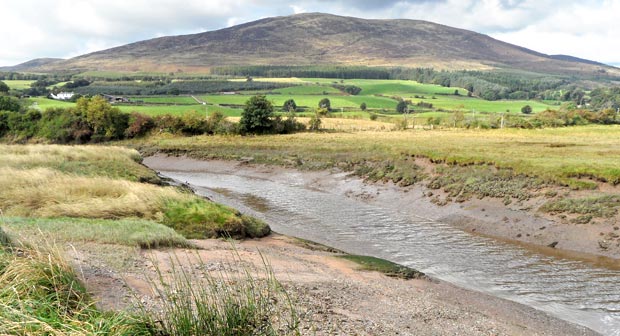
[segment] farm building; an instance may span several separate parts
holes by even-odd
[[[72,92],[61,92],[57,94],[50,94],[50,95],[52,99],[61,100],[67,100],[71,99],[74,95],[74,93]]]

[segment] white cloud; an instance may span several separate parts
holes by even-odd
[[[620,49],[617,39],[620,34],[616,21],[620,8],[620,0],[583,0],[579,2],[556,0],[391,0],[380,1],[366,0],[306,0],[288,1],[266,0],[124,0],[4,0],[0,23],[0,37],[5,40],[0,51],[0,65],[10,65],[39,57],[67,57],[159,36],[184,34],[217,29],[265,17],[306,12],[325,12],[342,15],[372,18],[402,18],[426,20],[485,33],[502,40],[546,53],[562,53],[607,62],[620,62]]]

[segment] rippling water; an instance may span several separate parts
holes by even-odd
[[[417,269],[435,277],[458,285],[522,303],[550,313],[563,319],[581,324],[606,335],[620,335],[620,271],[596,266],[586,262],[559,258],[537,253],[518,246],[467,233],[443,223],[427,220],[391,207],[370,204],[333,193],[308,189],[290,179],[276,181],[226,174],[171,172],[160,172],[164,175],[180,181],[186,181],[197,188],[199,194],[206,195],[218,202],[229,205],[267,221],[276,232],[319,242],[351,253],[370,255],[387,259]]]

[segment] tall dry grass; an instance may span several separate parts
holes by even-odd
[[[141,158],[137,151],[120,147],[39,145],[11,146],[0,145],[0,209],[6,216],[31,217],[69,217],[103,219],[139,218],[152,220],[168,225],[187,237],[200,238],[221,236],[248,237],[260,237],[269,233],[269,228],[265,223],[242,215],[229,208],[206,201],[188,192],[184,192],[177,188],[141,182],[160,182],[153,171],[139,164]]]
[[[123,147],[83,146],[41,145],[0,145],[0,168],[28,169],[41,168],[47,168],[74,175],[85,176],[102,176],[133,181],[157,182],[158,178],[154,172],[139,164],[141,157],[137,151]]]
[[[129,217],[134,217],[152,219],[161,219],[165,202],[170,199],[183,201],[191,199],[191,195],[181,193],[173,188],[101,177],[83,177],[70,175],[46,168],[38,168],[23,170],[11,168],[0,168],[0,207],[7,216],[54,217],[73,217],[114,219]]]

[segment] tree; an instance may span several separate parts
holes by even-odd
[[[289,99],[283,103],[283,111],[288,112],[296,112],[297,108],[297,106],[294,100],[293,99]]]
[[[329,99],[328,98],[324,98],[322,99],[321,99],[318,105],[319,108],[323,108],[329,110],[327,111],[331,111],[331,103]]]
[[[7,93],[9,90],[9,88],[7,84],[2,81],[0,81],[0,93]]]
[[[404,100],[400,100],[402,101],[399,101],[396,107],[396,111],[399,113],[405,113],[407,110],[408,104]]]
[[[120,109],[111,106],[106,99],[100,96],[96,96],[91,98],[82,98],[78,99],[76,106],[79,115],[84,116],[88,125],[92,128],[93,132],[92,139],[96,141],[115,139],[122,139],[125,129],[127,129],[129,121],[129,115],[121,112]]]
[[[524,114],[531,114],[532,112],[532,107],[530,105],[526,105],[521,108],[521,112]]]
[[[364,102],[363,101],[360,105],[360,109],[363,111],[366,111],[367,107],[367,104]]]
[[[241,130],[248,133],[264,133],[272,129],[272,125],[271,118],[274,110],[273,105],[264,95],[256,95],[247,100],[239,123]]]

